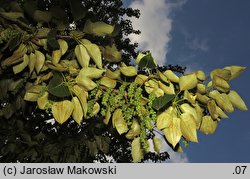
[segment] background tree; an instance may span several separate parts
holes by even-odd
[[[165,137],[165,141],[175,150],[181,152],[180,140],[186,144],[190,141],[198,142],[196,129],[208,134],[214,133],[219,120],[228,116],[223,112],[233,112],[234,107],[244,110],[248,109],[236,91],[231,90],[228,82],[241,74],[245,68],[237,66],[231,66],[212,71],[209,78],[201,71],[182,76],[185,69],[178,66],[158,67],[150,53],[135,53],[136,44],[132,44],[126,36],[132,33],[139,33],[138,29],[134,30],[130,20],[124,19],[125,15],[129,17],[139,17],[139,11],[122,7],[122,1],[80,0],[69,1],[65,0],[55,1],[38,0],[8,1],[2,0],[0,12],[0,60],[1,64],[0,73],[0,98],[1,102],[0,111],[1,122],[0,129],[0,145],[1,149],[0,158],[1,162],[91,162],[96,161],[107,162],[111,160],[118,162],[138,162],[146,160],[163,161],[170,157],[167,152],[160,153],[161,140],[156,137],[156,132]],[[149,140],[153,141],[154,152],[149,151],[150,145]],[[135,59],[136,67],[130,63],[131,59]]]

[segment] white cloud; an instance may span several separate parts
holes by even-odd
[[[170,14],[174,9],[179,8],[187,1],[185,0],[179,0],[174,3],[170,3],[169,1],[163,0],[136,0],[131,3],[130,7],[135,9],[139,9],[141,13],[140,19],[131,19],[133,24],[134,29],[139,29],[142,33],[139,35],[131,35],[130,38],[133,42],[139,42],[139,48],[144,51],[149,50],[151,51],[153,56],[159,65],[165,64],[167,60],[166,55],[168,51],[168,44],[171,39],[170,33],[172,28],[172,20]]]
[[[191,40],[189,41],[186,41],[186,43],[189,48],[193,50],[200,50],[204,52],[208,51],[209,47],[208,46],[208,39],[200,39],[196,37]]]

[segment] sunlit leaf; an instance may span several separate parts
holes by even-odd
[[[132,141],[131,148],[132,146],[131,150],[133,162],[140,162],[143,158],[143,152],[141,147],[140,138],[138,137],[136,138]]]
[[[74,106],[72,102],[67,100],[63,100],[65,101],[55,102],[52,106],[52,113],[56,121],[60,124],[62,124],[68,120],[72,113],[74,108]]]

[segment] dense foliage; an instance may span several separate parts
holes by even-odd
[[[19,2],[5,3],[0,12],[0,60],[1,64],[0,73],[1,104],[0,109],[1,124],[0,129],[0,138],[1,156],[0,160],[10,162],[20,161],[25,162],[91,162],[95,161],[108,162],[110,155],[116,162],[138,162],[150,159],[154,161],[163,161],[169,157],[167,153],[161,149],[162,140],[156,134],[165,136],[165,140],[175,151],[182,152],[180,142],[198,142],[197,129],[206,134],[211,134],[216,130],[217,124],[222,118],[227,118],[226,113],[232,113],[235,107],[245,111],[247,107],[236,91],[230,89],[229,81],[237,77],[244,71],[246,67],[230,66],[213,70],[209,76],[205,75],[203,71],[197,71],[183,76],[184,69],[178,66],[158,67],[150,52],[135,54],[136,44],[131,44],[125,36],[131,33],[140,33],[133,29],[129,20],[123,19],[123,15],[139,17],[139,12],[135,10],[122,8],[122,1],[82,1],[54,1],[28,0]],[[135,56],[135,66],[129,63]]]

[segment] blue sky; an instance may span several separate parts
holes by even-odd
[[[204,70],[207,74],[213,69],[231,65],[239,65],[247,67],[246,71],[238,78],[231,82],[231,88],[237,91],[242,97],[249,108],[250,104],[249,100],[250,84],[250,10],[250,0],[178,0],[137,0],[135,1],[125,1],[126,5],[141,9],[142,17],[140,20],[133,19],[135,26],[145,33],[139,37],[131,36],[132,39],[139,42],[142,49],[151,50],[153,55],[160,64],[177,64],[188,67],[188,71],[192,71],[200,69]],[[250,162],[250,117],[249,112],[244,112],[237,110],[233,113],[229,114],[229,118],[220,122],[216,131],[213,135],[205,135],[201,133],[198,134],[199,139],[199,143],[190,143],[189,147],[185,149],[185,153],[181,155],[171,153],[173,162],[235,162]]]

